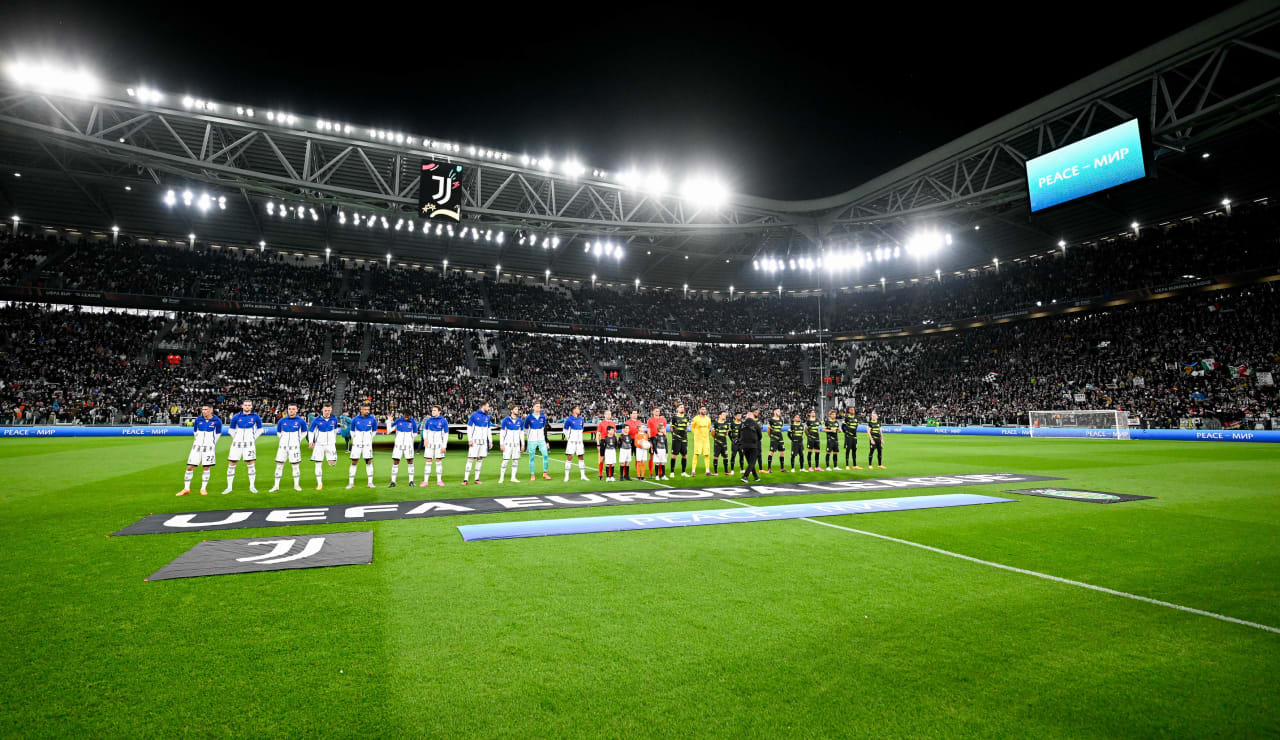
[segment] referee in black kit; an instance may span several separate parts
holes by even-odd
[[[753,477],[755,483],[760,481],[757,471],[757,464],[760,457],[761,437],[761,428],[756,418],[756,411],[753,409],[747,413],[746,418],[742,420],[736,447],[740,449],[745,458],[745,467],[741,479],[742,483],[747,483],[749,475]]]

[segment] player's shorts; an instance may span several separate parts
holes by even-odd
[[[785,444],[782,438],[777,438],[779,439],[769,438],[769,449],[771,453],[779,453],[785,451]]]
[[[251,462],[256,460],[256,445],[252,444],[238,445],[233,444],[228,455],[228,461],[233,462],[242,460]]]
[[[364,442],[353,441],[350,452],[350,460],[356,460],[360,459],[369,460],[373,460],[373,448],[372,441]]]
[[[670,455],[688,455],[688,443],[687,439],[678,439],[672,438],[670,445]]]
[[[424,450],[424,457],[428,459],[440,459],[444,457],[445,451],[445,445],[439,446],[427,446]]]
[[[585,455],[583,442],[580,439],[576,441],[569,441],[566,445],[566,455],[571,456],[583,456]]]
[[[518,444],[509,444],[502,451],[502,460],[519,460],[522,456],[522,452]]]
[[[813,452],[821,452],[821,445],[818,438],[810,438],[806,440],[806,450]]]
[[[655,450],[653,454],[653,460],[655,464],[666,464],[668,460],[668,453],[664,450]]]
[[[288,462],[291,463],[301,463],[301,448],[298,446],[289,446],[287,447],[278,447],[275,457],[275,462],[280,463]]]
[[[470,443],[468,449],[468,458],[482,458],[487,456],[489,451],[489,444],[488,440],[480,439]]]
[[[635,459],[638,461],[647,461],[649,458],[649,450],[641,448],[637,448],[635,451]]]
[[[214,447],[210,445],[208,446],[193,446],[189,454],[186,465],[210,467],[216,464],[216,456]]]
[[[838,452],[839,448],[839,442],[837,438],[828,438],[826,442],[827,442],[826,450],[829,452]]]
[[[610,465],[617,463],[618,454],[618,450],[614,449],[606,449],[604,452],[604,458],[605,464]]]
[[[706,439],[699,439],[695,438],[693,444],[693,450],[692,454],[695,456],[710,456],[710,441]]]
[[[631,462],[633,454],[633,450],[628,448],[624,448],[619,451],[619,463],[627,463]]]
[[[415,453],[415,443],[411,441],[403,443],[401,442],[396,442],[392,455],[392,459],[406,459],[413,460]]]
[[[717,442],[714,446],[714,457],[727,457],[727,444],[723,442]]]
[[[844,438],[844,444],[846,448],[856,448],[857,444],[857,436],[850,436],[846,435]]]
[[[310,459],[313,462],[320,462],[326,460],[330,462],[336,462],[337,457],[336,450],[336,444],[332,443],[319,443],[312,449]]]

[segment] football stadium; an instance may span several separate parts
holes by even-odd
[[[737,76],[784,86],[797,61],[784,43],[746,67],[708,61],[737,40],[673,62],[710,86],[655,80],[670,122],[615,101],[635,95],[626,42],[589,52],[619,75],[597,117],[546,113],[566,65],[531,73],[518,61],[550,41],[536,33],[504,50],[422,31],[412,50],[411,94],[374,104],[287,86],[326,39],[302,33],[264,45],[232,35],[216,50],[197,32],[183,40],[208,73],[139,34],[121,42],[105,22],[77,35],[52,14],[0,58],[0,511],[4,736],[793,737],[1259,737],[1280,735],[1280,269],[1280,4],[1265,0],[1167,18],[1073,58],[1005,71],[1023,97],[978,94],[971,108],[902,122],[887,100],[820,102],[800,80],[790,101],[754,100],[770,112],[702,140],[688,132],[728,111]],[[886,80],[905,97],[965,96],[926,34],[919,45],[937,74]],[[597,144],[609,122],[639,116],[616,136],[648,128],[653,138]],[[392,60],[354,55],[343,64],[376,75]],[[480,101],[524,116],[476,117]],[[686,138],[715,156],[674,156]]]

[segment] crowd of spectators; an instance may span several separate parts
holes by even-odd
[[[1028,410],[1111,409],[1124,411],[1148,427],[1177,427],[1184,418],[1210,417],[1226,424],[1264,418],[1278,411],[1275,386],[1258,384],[1254,371],[1271,371],[1280,361],[1280,334],[1274,329],[1280,294],[1272,282],[1232,291],[1145,303],[1098,313],[1022,322],[956,334],[862,342],[837,348],[827,373],[841,379],[835,390],[838,398],[878,412],[893,423],[990,424],[1005,425],[1026,424]]]
[[[149,363],[137,361],[141,351],[148,347],[164,323],[164,318],[115,312],[92,312],[76,308],[52,310],[43,306],[13,304],[0,308],[0,417],[10,423],[105,423],[122,420],[140,411],[149,417],[154,412],[150,397],[155,382]]]
[[[451,419],[462,419],[483,400],[502,413],[511,405],[541,401],[549,414],[561,418],[576,404],[588,414],[706,405],[712,413],[756,407],[804,413],[818,401],[818,374],[833,378],[827,405],[850,403],[891,423],[1024,424],[1029,409],[1119,409],[1151,426],[1177,426],[1187,418],[1210,417],[1228,424],[1266,418],[1276,411],[1276,387],[1259,383],[1255,372],[1272,372],[1280,362],[1280,337],[1274,329],[1280,293],[1272,282],[1232,290],[934,336],[869,341],[824,348],[821,368],[816,346],[729,346],[511,333],[486,333],[210,315],[165,316],[24,304],[0,307],[0,416],[21,423],[177,422],[210,400],[227,417],[242,398],[252,399],[265,419],[272,420],[293,400],[312,410],[333,397],[339,372],[328,349],[358,349],[370,331],[368,361],[349,370],[342,404],[350,414],[367,398],[380,418],[404,408],[421,417],[437,403]],[[493,341],[492,362],[471,365],[485,353],[467,351]]]

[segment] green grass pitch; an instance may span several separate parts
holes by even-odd
[[[489,456],[480,489],[459,486],[463,454],[450,451],[446,488],[414,489],[388,489],[390,447],[377,451],[377,490],[346,490],[346,460],[328,469],[325,491],[313,491],[311,464],[303,462],[304,491],[270,494],[275,439],[263,437],[256,496],[240,474],[234,494],[223,497],[225,442],[207,496],[176,499],[190,439],[44,439],[0,442],[0,601],[4,635],[0,729],[5,736],[514,736],[823,737],[850,736],[1275,736],[1280,730],[1280,634],[993,567],[800,520],[465,543],[455,529],[461,523],[722,507],[709,501],[235,531],[107,537],[146,514],[161,512],[603,490],[597,481],[561,483],[562,463],[553,461],[551,480],[497,487],[498,459]],[[1014,504],[831,517],[822,520],[979,558],[1280,628],[1280,445],[889,436],[884,477],[1007,471],[1062,476],[1064,486],[1155,496],[1154,500],[1105,505],[1023,496]],[[374,529],[373,565],[144,582],[144,578],[202,539]],[[759,505],[885,497],[893,492],[819,494],[757,501]],[[770,476],[773,481],[876,477],[864,471]],[[997,494],[1007,484],[905,492],[900,495],[966,492]]]

